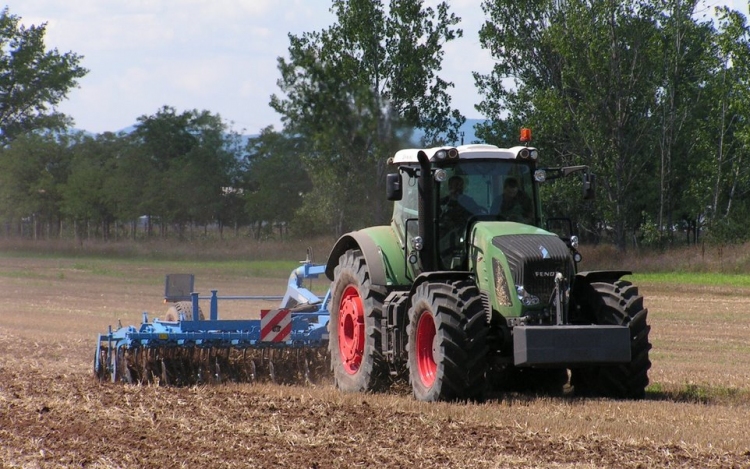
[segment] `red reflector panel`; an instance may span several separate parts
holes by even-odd
[[[263,342],[285,342],[291,340],[291,311],[287,309],[278,309],[276,310],[261,310],[261,335],[260,340]]]

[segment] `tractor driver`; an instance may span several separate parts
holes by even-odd
[[[487,212],[472,197],[464,193],[464,180],[461,176],[455,175],[448,179],[448,194],[440,199],[440,231],[441,229],[439,248],[442,262],[451,269],[460,267],[465,257],[463,250],[463,240],[468,220],[473,216]]]
[[[533,223],[533,205],[531,199],[521,190],[517,178],[510,177],[505,180],[503,188],[503,194],[494,200],[490,213],[494,214],[498,214],[505,220],[523,223]]]
[[[481,206],[475,202],[473,198],[464,193],[464,180],[461,176],[455,175],[448,179],[449,194],[441,199],[442,213],[449,223],[453,226],[458,226],[464,224],[473,215],[479,214],[484,212]]]

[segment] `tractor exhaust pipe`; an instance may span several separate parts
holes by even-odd
[[[419,235],[423,241],[423,248],[420,252],[420,261],[423,271],[428,272],[435,270],[435,261],[436,257],[435,252],[436,247],[435,236],[435,220],[433,195],[434,191],[434,185],[429,158],[424,151],[419,151],[417,157],[420,167],[420,176],[418,182],[418,213]]]

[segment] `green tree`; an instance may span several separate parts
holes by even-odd
[[[108,156],[109,173],[105,177],[102,191],[106,204],[112,212],[117,224],[127,227],[127,235],[136,240],[138,227],[139,217],[144,214],[148,214],[149,203],[143,196],[144,183],[156,179],[156,170],[146,151],[133,135],[117,134],[107,132],[96,137],[96,144],[100,147],[100,151]]]
[[[255,228],[254,237],[260,238],[264,225],[270,229],[276,225],[289,226],[300,208],[304,195],[311,190],[311,181],[301,160],[301,153],[305,150],[301,139],[275,132],[271,126],[261,130],[261,135],[248,141],[247,170],[247,180],[245,196],[245,208]],[[305,227],[300,231],[309,236],[310,221],[321,214],[311,213],[297,221]]]
[[[67,180],[70,170],[71,153],[67,138],[48,135],[29,134],[18,138],[10,148],[4,148],[0,154],[0,214],[8,226],[12,226],[14,232],[34,239],[59,235],[63,218],[60,210],[62,197],[61,190]]]
[[[659,159],[658,174],[658,212],[652,214],[655,221],[658,239],[672,241],[673,233],[670,228],[680,219],[694,219],[700,212],[685,196],[694,177],[696,165],[702,157],[701,143],[695,136],[701,135],[700,128],[712,118],[709,108],[713,99],[705,84],[711,81],[712,73],[716,66],[714,29],[710,21],[696,21],[697,0],[665,0],[664,10],[658,18],[661,26],[663,58],[662,85],[657,91],[657,109],[654,116],[656,122],[651,126],[659,131],[657,155]]]
[[[187,111],[178,114],[174,108],[164,106],[154,116],[140,116],[133,136],[145,155],[145,159],[138,159],[144,165],[143,196],[145,202],[141,207],[144,215],[160,216],[162,235],[166,236],[166,226],[172,224],[177,227],[180,236],[184,236],[186,227],[197,224],[203,226],[218,219],[222,209],[226,188],[231,187],[240,159],[236,135],[229,131],[228,126],[219,116],[206,111]]]
[[[102,140],[80,135],[79,140],[73,147],[70,169],[70,174],[65,183],[61,187],[61,211],[68,220],[72,220],[76,228],[75,235],[82,238],[86,228],[92,228],[106,239],[109,235],[110,225],[114,220],[114,215],[105,195],[105,185],[112,171],[113,159],[105,144]]]
[[[449,141],[458,141],[457,130],[465,119],[456,111],[451,109],[448,89],[454,85],[438,77],[443,55],[442,44],[461,35],[461,30],[453,29],[460,19],[450,13],[445,2],[439,3],[436,8],[424,7],[422,0],[390,0],[387,10],[380,0],[334,0],[331,10],[336,17],[336,23],[323,31],[305,33],[301,36],[290,35],[289,59],[279,58],[280,86],[283,96],[271,96],[271,106],[281,114],[285,134],[299,136],[307,144],[302,154],[314,185],[302,209],[308,212],[325,207],[315,224],[328,227],[338,235],[353,228],[387,220],[387,209],[382,196],[386,171],[385,160],[409,137],[411,128],[424,129],[427,142],[434,142],[445,132]]]
[[[614,242],[623,250],[629,238],[641,224],[643,210],[658,206],[659,186],[652,175],[660,173],[657,156],[660,142],[665,152],[673,149],[680,129],[676,121],[682,111],[674,97],[665,103],[664,94],[681,88],[681,70],[672,68],[673,77],[665,76],[664,3],[644,0],[615,1],[539,0],[518,3],[510,0],[485,0],[482,5],[489,18],[480,31],[481,46],[490,50],[498,61],[490,75],[474,74],[484,100],[476,107],[493,121],[477,131],[485,140],[493,143],[506,138],[522,123],[534,127],[539,147],[552,158],[549,164],[588,164],[599,175],[599,197],[596,219],[589,221],[596,226],[612,226]],[[670,135],[665,137],[657,132],[665,122],[670,123]],[[673,54],[684,52],[681,46]],[[666,168],[665,177],[672,177]]]
[[[20,17],[10,14],[7,5],[0,13],[0,90],[0,144],[7,144],[19,135],[35,130],[44,129],[62,129],[70,122],[65,116],[57,112],[55,108],[77,84],[77,80],[83,77],[88,71],[79,65],[83,57],[71,52],[61,54],[56,49],[45,51],[44,37],[46,30],[46,24],[26,27],[20,24]]]
[[[748,208],[748,194],[750,190],[750,173],[747,169],[748,154],[750,141],[750,71],[750,32],[744,15],[725,7],[717,9],[719,26],[715,39],[717,60],[715,73],[709,84],[713,93],[709,112],[712,117],[705,127],[707,157],[698,168],[706,177],[704,182],[696,181],[693,192],[706,211],[707,220],[718,241],[743,241],[748,237],[725,236],[721,233],[745,233]]]

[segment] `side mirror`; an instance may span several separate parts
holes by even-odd
[[[403,195],[401,181],[401,173],[391,173],[386,175],[386,190],[387,200],[392,201],[396,201],[401,200]]]
[[[595,187],[596,175],[585,170],[582,176],[583,196],[583,200],[595,200]]]
[[[546,218],[546,230],[555,234],[562,239],[566,241],[570,239],[573,234],[573,227],[571,219],[566,217],[557,217],[553,218]]]

